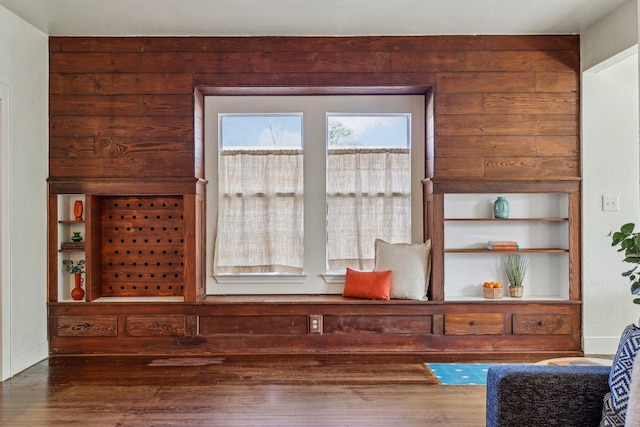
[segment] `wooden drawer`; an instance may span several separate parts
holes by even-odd
[[[240,316],[228,315],[226,316],[200,316],[200,334],[204,335],[227,334],[254,334],[258,335],[267,334],[308,334],[308,315],[298,315]]]
[[[117,336],[117,317],[108,315],[95,315],[91,316],[57,316],[56,331],[57,336],[100,337],[112,337]]]
[[[387,316],[383,315],[371,316],[354,316],[345,315],[341,316],[324,316],[324,333],[347,334],[355,333],[378,334],[412,334],[423,335],[432,333],[432,317],[428,315],[424,316]]]
[[[445,314],[445,335],[499,335],[504,333],[504,313],[465,313],[463,314]]]
[[[185,315],[166,315],[164,316],[127,316],[126,325],[126,335],[135,337],[152,336],[185,336]]]
[[[513,314],[513,335],[534,335],[538,334],[549,335],[567,335],[572,334],[573,330],[572,323],[572,316],[569,314]]]

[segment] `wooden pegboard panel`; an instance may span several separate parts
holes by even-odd
[[[182,296],[184,292],[184,213],[182,197],[169,197],[145,196],[143,197],[106,197],[102,199],[102,296],[107,297],[160,296]]]

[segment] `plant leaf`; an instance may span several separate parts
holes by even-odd
[[[634,223],[626,223],[628,224],[624,224],[621,228],[621,232],[627,234],[629,234],[633,232],[634,228]]]
[[[612,236],[612,246],[614,246],[620,243],[626,236],[626,235],[620,232],[614,232]]]

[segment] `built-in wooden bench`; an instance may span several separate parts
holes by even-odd
[[[345,297],[337,294],[335,295],[322,294],[318,295],[291,295],[264,294],[260,295],[208,295],[203,299],[203,303],[226,304],[262,303],[267,304],[328,304],[364,305],[409,305],[438,304],[439,302],[428,300],[411,300],[393,299],[388,301]]]
[[[348,298],[338,295],[253,295],[249,296],[208,296],[197,303],[137,302],[90,303],[91,315],[87,315],[87,304],[50,304],[53,354],[150,354],[183,355],[345,353],[421,353],[428,360],[536,360],[563,355],[579,355],[581,351],[566,351],[567,341],[575,341],[579,350],[580,328],[574,321],[580,309],[580,304],[561,302],[541,305],[507,301],[489,304],[484,303],[401,300],[384,301]],[[544,343],[538,338],[545,334]]]

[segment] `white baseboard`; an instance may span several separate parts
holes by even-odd
[[[621,337],[617,336],[615,337],[584,337],[584,354],[615,354]]]
[[[48,341],[44,341],[27,349],[17,354],[12,354],[11,365],[11,371],[10,375],[13,376],[32,366],[48,357],[48,347],[49,349]]]

